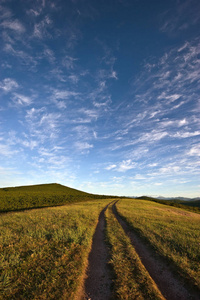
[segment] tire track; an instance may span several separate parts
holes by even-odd
[[[129,237],[132,244],[140,258],[143,264],[158,287],[160,291],[166,300],[200,300],[200,297],[196,293],[192,293],[185,287],[183,282],[176,277],[175,276],[170,269],[167,264],[162,258],[157,255],[154,251],[144,244],[144,242],[132,231],[130,231],[129,227],[125,221],[120,217],[117,211],[116,205],[116,201],[112,206],[112,210],[115,216],[119,223],[122,227],[126,235]]]
[[[98,222],[93,238],[92,249],[89,255],[88,262],[88,268],[86,274],[86,278],[84,286],[84,294],[81,299],[84,300],[108,300],[112,298],[112,293],[111,288],[112,282],[109,268],[108,264],[109,256],[107,247],[106,247],[104,230],[105,228],[105,212],[107,208],[112,202],[106,206],[100,213]]]

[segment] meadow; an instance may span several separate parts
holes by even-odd
[[[149,201],[141,200],[131,200],[125,199],[117,203],[117,209],[119,214],[124,218],[131,228],[135,231],[160,255],[174,267],[174,268],[185,281],[200,290],[200,243],[199,245],[200,237],[200,215],[177,208]]]
[[[59,207],[49,208],[2,214],[0,218],[0,295],[0,299],[73,299],[77,290],[81,284],[85,267],[86,267],[88,254],[90,250],[93,236],[100,212],[110,200],[96,200],[88,202]]]
[[[104,235],[109,254],[109,261],[114,299],[163,299],[162,294],[144,266],[130,240],[118,221],[113,211],[113,201],[117,202],[116,206],[118,213],[128,226],[130,230],[136,233],[144,243],[150,246],[156,257],[157,253],[162,257],[166,264],[171,266],[177,275],[185,280],[187,286],[200,292],[200,214],[178,208],[147,200],[135,199],[125,199],[101,196],[102,200],[98,194],[92,201],[92,195],[62,186],[54,184],[48,185],[34,186],[4,189],[0,189],[0,195],[4,195],[0,201],[1,208],[0,219],[0,300],[38,299],[81,299],[84,288],[84,282],[89,254],[92,248],[92,242],[100,212],[109,204],[105,214],[105,221]],[[34,209],[35,205],[43,208]],[[5,199],[11,199],[7,203]],[[15,212],[9,211],[15,208]],[[54,207],[45,206],[59,205]]]

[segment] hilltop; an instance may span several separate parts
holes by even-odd
[[[52,206],[62,205],[76,202],[85,201],[92,199],[98,199],[109,198],[109,196],[91,194],[55,183],[51,184],[46,184],[25,186],[2,188],[0,188],[0,212],[19,210]]]

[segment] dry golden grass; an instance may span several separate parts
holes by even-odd
[[[106,220],[107,226],[106,230],[108,243],[110,246],[110,254],[111,258],[110,263],[113,269],[115,278],[114,284],[115,292],[116,296],[113,298],[118,299],[145,299],[160,299],[158,300],[164,299],[157,287],[149,275],[132,245],[129,239],[125,234],[122,228],[116,219],[112,212],[112,208],[110,206],[106,213]]]
[[[96,200],[94,201],[66,206],[13,213],[9,213],[1,215],[0,224],[0,264],[1,268],[0,273],[0,299],[4,300],[25,299],[73,299],[78,288],[81,283],[82,277],[90,249],[94,232],[100,211],[110,200]]]
[[[168,261],[170,261],[175,267],[177,271],[183,277],[194,286],[200,289],[200,243],[199,245],[200,237],[200,215],[177,208],[160,204],[153,202],[141,200],[135,200],[125,199],[118,202],[117,207],[119,213],[129,224],[135,230],[148,242],[149,242],[156,251]]]

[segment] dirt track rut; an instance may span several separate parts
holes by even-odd
[[[162,294],[166,300],[199,300],[200,298],[196,293],[192,293],[188,291],[186,287],[184,287],[184,283],[176,277],[166,263],[157,255],[155,255],[155,252],[150,249],[131,229],[131,231],[126,223],[119,215],[116,208],[116,202],[112,207],[114,215],[122,227],[125,233],[130,239],[131,242],[139,256],[143,264],[158,287]]]
[[[106,206],[102,211],[99,216],[98,224],[97,225],[93,239],[92,245],[92,249],[89,255],[88,268],[86,275],[85,286],[82,299],[100,300],[106,300],[111,299],[111,286],[112,282],[108,265],[108,251],[105,242],[105,236],[104,232],[105,228],[105,212],[108,206]]]
[[[126,222],[121,218],[117,211],[116,205],[117,201],[112,205],[112,210],[116,218],[127,236],[129,237],[132,244],[140,258],[144,266],[157,286],[163,296],[167,300],[200,300],[200,297],[195,293],[190,292],[183,282],[175,275],[165,261],[142,241],[134,231],[130,229]],[[92,248],[89,256],[85,282],[81,297],[78,299],[85,300],[105,300],[116,299],[112,291],[112,282],[111,273],[108,266],[109,255],[105,240],[105,212],[110,203],[101,211],[96,229],[93,237]]]

